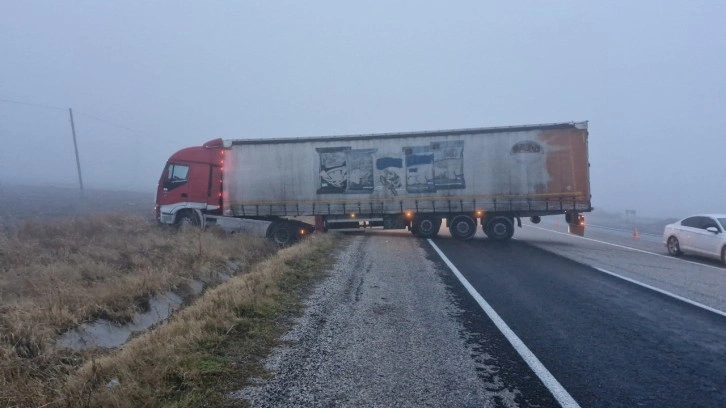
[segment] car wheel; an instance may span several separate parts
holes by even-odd
[[[668,238],[667,242],[667,246],[668,252],[670,255],[678,257],[682,254],[679,243],[678,239],[674,236],[672,236]]]
[[[721,251],[721,260],[722,264],[726,265],[726,246],[724,246]]]

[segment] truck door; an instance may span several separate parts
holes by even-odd
[[[189,201],[189,174],[190,166],[186,164],[168,163],[166,168],[162,176],[162,182],[160,186],[159,201],[159,205],[166,205],[187,202]]]
[[[210,176],[211,174],[211,166],[207,163],[190,163],[189,168],[186,196],[186,200],[190,203],[194,203],[206,208],[208,201]]]

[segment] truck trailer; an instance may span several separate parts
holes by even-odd
[[[245,231],[269,237],[281,245],[288,244],[313,231],[375,227],[386,229],[408,229],[416,236],[429,238],[437,235],[444,219],[453,238],[465,240],[474,237],[478,224],[489,239],[504,241],[513,237],[515,224],[521,227],[521,217],[528,217],[537,224],[543,216],[564,215],[572,233],[584,235],[584,213],[592,211],[589,174],[587,121],[550,124],[377,134],[265,139],[212,140],[200,146],[181,149],[169,158],[159,181],[156,200],[156,217],[160,223],[205,227],[214,224],[232,231]]]

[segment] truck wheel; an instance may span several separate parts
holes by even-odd
[[[438,233],[440,229],[441,225],[441,219],[436,217],[430,216],[421,216],[416,219],[414,229],[416,235],[423,238],[431,238],[435,237]]]
[[[296,232],[294,228],[291,224],[287,223],[274,223],[271,227],[268,237],[272,240],[279,246],[285,246],[289,245],[293,243],[297,240]]]
[[[199,226],[199,222],[196,215],[194,211],[188,210],[183,210],[178,213],[176,217],[175,224],[179,228],[187,226],[195,227]]]
[[[466,240],[470,239],[475,235],[476,231],[476,221],[470,217],[465,215],[460,215],[455,217],[454,217],[449,225],[450,232],[453,237],[460,240]]]
[[[514,232],[514,228],[512,220],[506,217],[495,217],[488,221],[487,221],[483,228],[484,231],[489,238],[498,241],[504,241],[508,240],[513,236]]]
[[[682,253],[680,249],[679,243],[678,239],[674,236],[672,236],[668,238],[667,243],[667,249],[669,254],[676,257],[680,256]],[[723,256],[723,252],[722,250],[722,254]]]

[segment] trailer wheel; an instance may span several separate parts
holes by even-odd
[[[268,238],[272,240],[279,246],[285,246],[290,245],[297,241],[297,237],[295,229],[293,225],[289,223],[279,222],[281,223],[273,223],[268,234]]]
[[[498,241],[505,241],[510,239],[514,233],[514,228],[512,220],[506,217],[501,216],[499,217],[495,217],[485,223],[486,224],[482,227],[486,235],[491,239]]]
[[[436,217],[430,216],[421,216],[414,221],[414,225],[413,230],[416,235],[423,238],[431,238],[435,237],[438,233],[440,229],[441,225],[441,219]]]
[[[176,226],[182,228],[186,226],[193,227],[199,227],[199,221],[194,211],[190,210],[184,210],[177,213],[175,224]]]
[[[458,215],[452,219],[449,225],[450,232],[453,237],[460,240],[467,240],[472,238],[476,233],[476,221],[470,217],[466,215]]]

